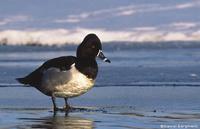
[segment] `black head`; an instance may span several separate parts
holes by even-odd
[[[78,46],[77,51],[77,57],[80,58],[88,58],[95,59],[97,56],[101,58],[100,59],[104,60],[105,62],[109,62],[110,64],[110,60],[109,60],[103,55],[102,51],[102,47],[100,39],[94,34],[88,34],[84,39],[80,45]]]

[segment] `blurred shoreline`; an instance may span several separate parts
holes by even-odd
[[[194,48],[200,48],[200,41],[170,41],[164,42],[165,41],[161,42],[102,42],[103,44],[103,49],[107,51],[115,51],[126,50],[145,49],[175,49]],[[15,44],[15,45],[4,43],[0,43],[0,52],[4,51],[3,50],[7,51],[11,50],[13,51],[17,50],[21,50],[23,49],[24,51],[33,50],[40,50],[44,51],[55,50],[59,51],[60,50],[76,50],[76,49],[79,44],[68,43],[62,44],[55,44],[35,43],[19,44]]]

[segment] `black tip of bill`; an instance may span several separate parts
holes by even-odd
[[[108,59],[106,58],[102,61],[109,63],[110,63],[112,62]]]

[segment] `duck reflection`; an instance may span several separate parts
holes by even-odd
[[[32,128],[53,129],[92,129],[94,128],[94,124],[93,121],[88,119],[74,116],[65,116],[53,115],[55,116],[51,116],[42,118],[23,118],[23,120],[29,123],[28,128]]]

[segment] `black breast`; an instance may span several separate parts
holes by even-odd
[[[95,58],[94,60],[90,59],[82,58],[84,59],[80,58],[82,59],[77,59],[76,64],[77,65],[75,65],[78,70],[89,78],[94,79],[96,78],[98,72],[98,68]]]

